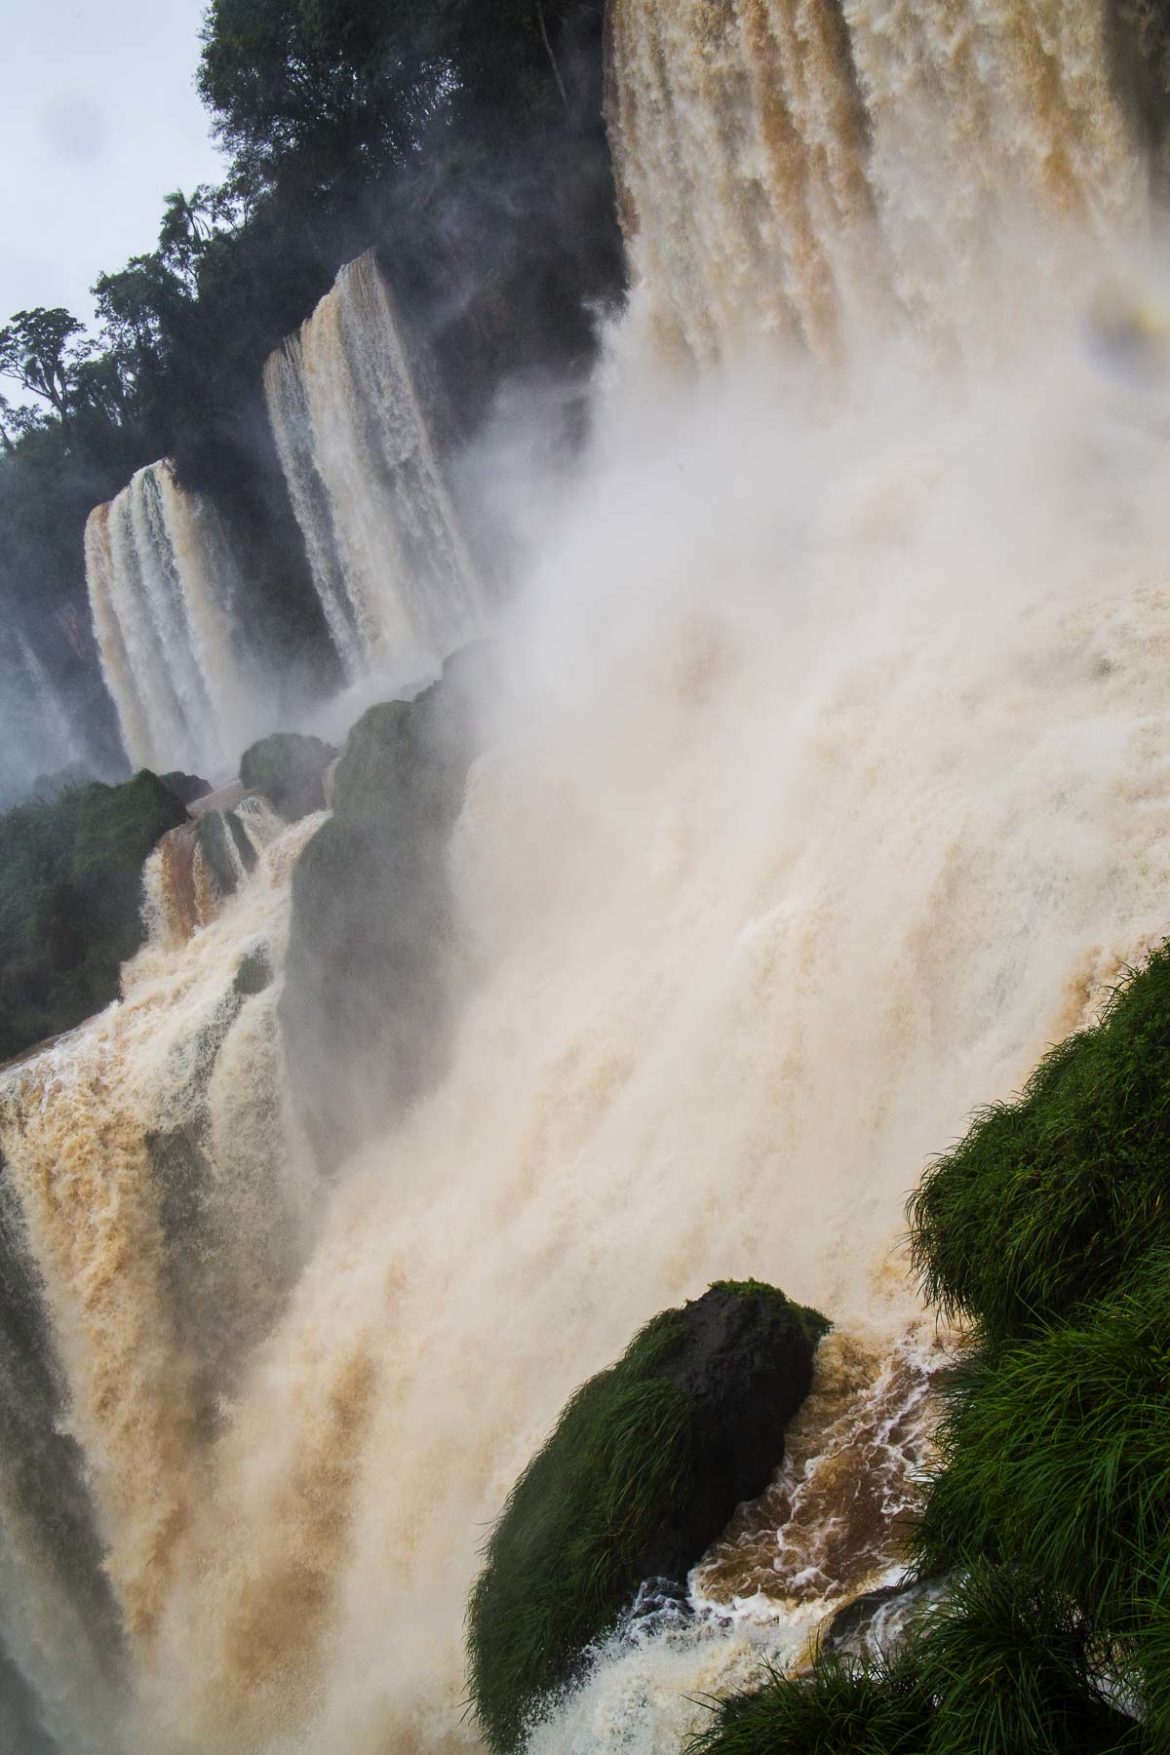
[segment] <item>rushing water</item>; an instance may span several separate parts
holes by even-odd
[[[324,1189],[296,1137],[277,1022],[290,869],[316,824],[256,826],[257,866],[229,901],[200,896],[188,830],[159,850],[147,875],[153,932],[116,1007],[4,1076],[0,1100],[8,1254],[29,1311],[15,1365],[32,1446],[48,1443],[91,1564],[68,1571],[20,1481],[1,1480],[7,1657],[38,1693],[60,1747],[181,1755],[402,1755],[477,1747],[464,1711],[461,1617],[486,1526],[575,1386],[618,1354],[644,1319],[720,1277],[758,1276],[836,1320],[781,1474],[692,1574],[690,1605],[624,1627],[532,1738],[540,1755],[676,1755],[706,1693],[803,1657],[826,1615],[899,1571],[898,1529],[928,1450],[937,1341],[905,1278],[903,1201],[927,1158],[960,1135],[974,1107],[1017,1090],[1047,1045],[1091,1017],[1123,969],[1165,934],[1170,883],[1170,374],[1145,247],[1144,179],[1109,90],[1102,12],[1084,2],[822,8],[812,0],[615,0],[610,98],[635,282],[632,312],[612,339],[593,445],[497,635],[501,662],[481,706],[481,748],[449,855],[464,992],[445,1077]],[[345,316],[360,279],[354,266],[275,371],[281,396],[330,399],[365,357]],[[386,517],[385,482],[351,437],[299,454],[301,518]],[[394,566],[331,577],[339,642],[410,621]],[[261,947],[278,976],[262,993],[234,990],[241,960]],[[80,1619],[86,1633],[88,1718],[68,1659]],[[397,621],[363,593],[380,578]]]
[[[475,633],[483,616],[482,598],[461,536],[411,368],[405,340],[388,289],[371,254],[344,266],[332,288],[297,334],[270,356],[264,375],[269,417],[325,619],[349,677],[374,670],[406,682],[435,672],[443,659]]]
[[[117,709],[124,746],[132,764],[165,771],[178,767],[216,771],[240,752],[264,721],[266,704],[259,691],[255,670],[241,654],[243,580],[213,504],[179,487],[167,462],[158,462],[138,471],[124,490],[92,513],[86,528],[86,571],[91,610],[106,683]]]

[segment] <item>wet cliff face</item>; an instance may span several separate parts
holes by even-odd
[[[410,701],[387,702],[370,709],[352,730],[331,781],[332,816],[306,848],[293,879],[292,913],[281,1008],[282,1030],[297,1104],[323,1170],[333,1171],[361,1144],[393,1123],[439,1081],[447,1065],[465,963],[447,862],[476,740],[474,697],[486,689],[491,665],[490,648],[477,645],[449,660],[439,681]]]

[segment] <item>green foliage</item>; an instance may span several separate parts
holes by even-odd
[[[1163,949],[1119,992],[1098,1027],[1070,1038],[1043,1061],[1019,1102],[995,1107],[981,1117],[962,1143],[928,1173],[911,1203],[913,1253],[927,1294],[949,1315],[971,1317],[991,1342],[1008,1340],[1073,1312],[1078,1304],[1108,1292],[1131,1265],[1158,1239],[1170,1243],[1170,1188],[1165,1145],[1170,1121],[1170,951]]]
[[[246,750],[240,764],[240,777],[245,787],[258,792],[287,820],[292,821],[325,808],[323,775],[337,752],[321,739],[296,733],[274,733]]]
[[[935,1708],[924,1755],[1118,1755],[1145,1747],[1141,1729],[1107,1702],[1096,1666],[1092,1627],[1070,1600],[1014,1566],[977,1569],[963,1576],[946,1605],[904,1656]]]
[[[527,1726],[544,1701],[573,1678],[589,1646],[606,1635],[641,1580],[661,1568],[661,1552],[676,1545],[678,1528],[688,1529],[692,1564],[733,1511],[737,1496],[711,1504],[709,1474],[713,1449],[732,1439],[711,1430],[713,1385],[733,1362],[722,1352],[702,1358],[702,1328],[692,1320],[711,1300],[739,1302],[745,1323],[736,1337],[779,1358],[794,1348],[811,1373],[812,1353],[827,1324],[817,1313],[792,1304],[776,1290],[754,1282],[713,1287],[704,1301],[658,1315],[638,1334],[618,1363],[585,1383],[570,1400],[550,1438],[516,1483],[487,1545],[484,1566],[468,1606],[468,1649],[471,1696],[489,1746],[500,1755],[519,1748]],[[797,1383],[782,1419],[794,1412],[809,1385],[807,1376]],[[720,1419],[741,1424],[751,1413],[747,1406],[720,1410]],[[759,1390],[754,1378],[744,1380],[744,1404]],[[702,1506],[698,1527],[692,1514]]]
[[[1068,1601],[1028,1583],[1018,1569],[981,1568],[964,1575],[942,1610],[936,1611],[892,1660],[866,1668],[835,1657],[821,1657],[807,1676],[773,1675],[763,1687],[719,1704],[714,1722],[693,1741],[687,1755],[1144,1755],[1158,1746],[1144,1728],[1109,1704],[1097,1666],[1100,1654],[1088,1623]]]
[[[121,786],[89,785],[17,807],[0,818],[0,1059],[20,1052],[43,1038],[70,1028],[117,996],[120,964],[138,949],[143,939],[140,918],[142,864],[162,834],[186,819],[186,809],[153,774],[143,771]]]
[[[788,1677],[776,1672],[762,1688],[734,1696],[720,1705],[715,1722],[691,1742],[687,1755],[925,1755],[931,1714],[930,1701],[912,1665],[897,1663],[867,1672],[836,1659],[825,1659],[806,1677]]]

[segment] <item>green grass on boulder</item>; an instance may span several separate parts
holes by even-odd
[[[663,1312],[642,1329],[618,1363],[582,1385],[565,1409],[552,1435],[515,1485],[486,1549],[486,1563],[471,1598],[468,1621],[471,1694],[484,1736],[497,1755],[517,1749],[540,1704],[574,1677],[589,1646],[609,1631],[643,1579],[656,1576],[683,1577],[721,1530],[740,1501],[761,1492],[783,1457],[783,1429],[808,1393],[816,1344],[829,1324],[765,1284],[724,1282],[680,1310]]]
[[[932,1708],[913,1668],[896,1663],[866,1672],[838,1659],[825,1659],[806,1677],[789,1677],[776,1672],[762,1688],[737,1695],[723,1703],[710,1726],[691,1741],[687,1755],[925,1755]]]

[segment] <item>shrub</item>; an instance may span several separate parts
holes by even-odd
[[[808,1393],[815,1347],[828,1323],[771,1288],[753,1282],[715,1285],[702,1299],[657,1316],[638,1334],[618,1363],[585,1383],[569,1402],[549,1440],[519,1478],[486,1548],[486,1562],[469,1605],[468,1641],[472,1698],[488,1743],[497,1753],[515,1750],[541,1701],[572,1679],[588,1646],[605,1635],[643,1578],[685,1573],[723,1528],[738,1502],[761,1491],[783,1456],[783,1428]]]

